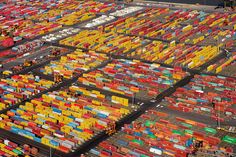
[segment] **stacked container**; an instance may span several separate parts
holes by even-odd
[[[105,26],[105,30],[114,31],[121,33],[136,35],[139,35],[156,39],[163,40],[171,42],[173,41],[177,41],[188,44],[211,45],[216,45],[220,47],[225,46],[232,47],[233,37],[235,34],[232,28],[227,30],[223,30],[220,28],[230,25],[230,27],[234,27],[234,22],[230,22],[235,20],[234,16],[227,13],[222,14],[220,13],[207,13],[199,11],[193,11],[179,10],[173,11],[166,9],[161,9],[146,9],[144,13],[138,13],[134,15],[125,18],[121,18],[116,21]]]
[[[123,54],[129,52],[129,51],[134,49],[147,43],[149,41],[147,40],[142,40],[141,38],[133,36],[120,35],[116,33],[112,32],[106,33],[102,31],[94,30],[83,30],[76,35],[65,39],[60,41],[60,44],[68,45],[69,46],[74,46],[80,48],[84,48],[102,52],[106,53],[110,53]]]
[[[226,142],[215,136],[218,132],[216,130],[204,124],[189,120],[178,117],[174,118],[170,115],[154,110],[149,110],[139,118],[130,124],[126,125],[115,135],[107,140],[100,143],[97,147],[90,150],[87,156],[115,156],[120,157],[129,155],[130,156],[162,156],[184,157],[194,151],[193,147],[197,141],[203,141],[203,147],[208,150],[214,149],[214,150],[218,149]],[[231,141],[235,141],[234,137],[224,137],[224,139],[230,139]],[[227,150],[223,147],[221,148],[222,152],[227,153]]]
[[[26,102],[25,105],[20,105],[19,108],[8,111],[6,115],[1,115],[0,127],[7,130],[38,142],[67,153],[75,149],[79,146],[93,137],[98,133],[105,130],[109,125],[111,123],[119,120],[126,115],[133,111],[129,103],[128,99],[116,96],[109,96],[94,90],[90,90],[77,86],[71,86],[69,89],[47,93],[42,95],[42,97]]]
[[[50,42],[54,42],[62,39],[75,34],[79,32],[81,30],[77,28],[69,27],[71,28],[66,28],[57,32],[46,35],[42,37],[42,40],[45,41]]]
[[[196,75],[194,79],[187,85],[183,87],[178,88],[175,93],[173,93],[170,97],[166,97],[163,103],[170,108],[184,112],[195,112],[199,114],[209,115],[212,119],[217,120],[223,121],[227,119],[235,118],[236,111],[235,108],[235,93],[236,79],[218,76]]]
[[[20,102],[25,99],[29,98],[34,95],[39,93],[51,87],[54,83],[54,82],[43,79],[41,79],[37,76],[31,75],[27,74],[29,75],[15,75],[10,78],[0,80],[0,94],[1,92],[0,101],[0,110],[1,110],[14,105]]]
[[[38,149],[34,148],[35,147],[31,148],[29,148],[31,147],[25,144],[26,145],[19,145],[13,142],[8,140],[9,139],[0,139],[0,155],[3,156],[9,157],[12,156],[19,156],[24,155],[25,157],[29,157],[29,155],[38,155]]]
[[[235,65],[236,67],[236,52],[232,53],[230,53],[228,57],[223,58],[219,61],[216,63],[212,64],[208,66],[206,71],[209,72],[218,73],[216,74],[221,74],[229,76],[236,76]]]
[[[62,25],[49,22],[44,22],[40,23],[33,24],[29,27],[23,28],[24,29],[19,29],[17,33],[15,34],[18,34],[20,36],[28,39],[33,38],[39,35],[43,35],[44,34],[58,29],[62,27]]]
[[[128,57],[136,59],[141,59],[139,58],[149,61],[166,63],[164,64],[176,65],[189,68],[198,68],[205,63],[209,61],[213,58],[220,54],[216,46],[193,46],[182,44],[175,44],[175,42],[167,43],[159,41],[153,41],[153,42],[145,46],[146,47],[139,48],[132,52],[126,55],[128,56]]]
[[[35,41],[27,42],[24,44],[17,46],[13,47],[12,49],[13,51],[18,53],[19,54],[20,54],[34,50],[43,46],[44,42],[40,40],[33,40]]]
[[[75,73],[76,74],[79,74],[83,72],[83,71],[87,71],[98,66],[107,60],[108,60],[108,57],[104,54],[95,53],[94,51],[84,52],[81,50],[79,49],[74,52],[67,55],[68,56],[63,56],[59,59],[61,60],[53,61],[51,61],[50,64],[45,66],[45,68],[42,68],[41,71],[42,72],[47,75],[53,75],[56,73],[63,75],[64,78],[68,79],[73,77]]]
[[[135,61],[120,59],[122,60],[115,60],[110,64],[105,67],[91,72],[87,74],[83,74],[83,76],[78,79],[79,82],[90,86],[95,87],[128,96],[133,97],[137,97],[143,99],[149,99],[155,97],[162,92],[172,86],[188,74],[180,69],[173,69],[162,67],[158,64],[149,64],[134,60]]]

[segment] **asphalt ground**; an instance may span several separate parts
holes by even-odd
[[[216,126],[216,122],[215,122],[208,118],[210,117],[204,117],[201,115],[196,114],[192,113],[186,113],[168,109],[169,108],[164,107],[159,109],[160,111],[164,111],[170,114],[173,113],[174,115],[174,113],[178,114],[178,116],[188,119],[194,120],[206,123],[206,124]],[[50,89],[36,96],[36,97],[40,97],[43,93],[50,91],[58,90],[59,89],[69,85],[70,84],[74,82],[76,82],[77,78],[72,78],[74,79],[68,80],[63,82],[57,86]],[[142,107],[139,112],[138,110],[136,113],[136,116],[129,116],[126,118],[121,122],[120,121],[120,126],[122,126],[122,124],[129,122],[135,119],[144,111],[146,107]],[[160,1],[164,2],[168,2],[168,1],[173,3],[174,2],[178,3],[178,1],[187,3],[194,4],[196,0],[184,0],[186,1],[180,0],[160,0],[159,3]],[[150,103],[152,102],[147,102],[144,106],[154,106],[158,104],[160,102]],[[26,141],[30,140],[22,137],[23,138],[21,138],[17,136],[17,140],[19,140],[23,143],[27,143]],[[95,139],[90,141],[90,143],[94,144],[102,140],[103,139]],[[91,146],[88,142],[87,145],[80,148],[82,149],[86,148],[87,149],[91,148]],[[215,4],[217,3],[213,0],[204,0],[210,3],[209,4],[209,6],[212,2]],[[16,138],[11,136],[13,136],[13,134],[12,133],[8,132],[9,137]],[[63,46],[63,47],[72,49],[76,49],[75,48],[67,46]],[[229,124],[236,124],[235,120],[234,122],[229,122]],[[31,141],[33,145],[39,144],[32,141]],[[164,95],[163,95],[159,97],[161,102],[161,100]],[[166,95],[170,95],[173,91],[167,94],[166,92]],[[183,86],[183,84],[186,84],[187,82],[184,83],[180,85]],[[199,0],[198,3],[203,4],[199,2],[202,0]],[[58,44],[51,44],[56,46]],[[115,95],[114,93],[110,93],[109,91],[110,94]],[[104,138],[104,136],[100,136],[103,138]],[[58,45],[58,46],[62,46],[60,45]],[[31,100],[33,98],[32,96]],[[48,147],[45,148],[48,149]],[[79,153],[79,152],[80,151],[76,152]]]
[[[177,3],[192,4],[198,4],[196,3],[203,5],[217,6],[218,4],[222,2],[222,0],[154,0],[152,1],[160,2],[164,2]]]
[[[16,58],[16,60],[9,62],[4,64],[4,67],[0,69],[0,72],[11,69],[13,67],[24,63],[25,60],[32,60],[36,58],[38,59],[41,55],[42,57],[47,55],[50,54],[50,49],[51,49],[53,48],[48,48],[42,47],[42,49],[34,52],[35,53],[30,54],[26,56],[21,56],[23,57]]]

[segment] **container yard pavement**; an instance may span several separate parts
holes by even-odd
[[[212,12],[220,11],[218,12],[224,12],[224,9],[220,8],[216,10],[215,11],[215,7],[220,3],[222,3],[222,1],[220,0],[186,0],[150,0],[146,1],[138,0],[134,0],[134,2],[132,3],[136,4],[137,2],[138,6],[140,3],[146,2],[150,5],[154,4],[154,6],[165,7],[169,7],[175,9],[183,9],[187,8],[191,9],[202,10]]]
[[[221,131],[217,131],[205,124],[181,118],[176,115],[163,113],[154,109],[148,111],[130,124],[125,125],[122,130],[117,133],[106,141],[102,142],[96,147],[90,150],[89,155],[93,156],[106,155],[116,155],[118,156],[122,154],[141,154],[150,156],[154,154],[162,155],[167,156],[175,156],[173,155],[187,156],[188,152],[193,148],[188,146],[192,145],[195,139],[200,139],[204,141],[207,146],[215,145],[216,143],[220,143],[221,147],[230,146],[224,140],[222,141],[214,136],[217,134],[221,134]],[[185,146],[180,146],[187,141]],[[157,151],[151,151],[150,147]],[[172,152],[167,150],[171,148]],[[232,134],[228,134],[228,136],[232,136]],[[175,141],[174,144],[170,141]],[[172,147],[177,148],[179,149],[173,149]],[[223,151],[225,155],[227,153]],[[214,147],[211,148],[214,149]]]
[[[222,1],[220,0],[209,0],[211,1],[207,0],[154,0],[152,1],[159,2],[167,2],[174,3],[189,4],[198,4],[196,3],[203,5],[207,5],[216,6]]]
[[[179,117],[190,120],[203,123],[212,129],[206,128],[206,130],[215,132],[217,125],[216,120],[212,120],[209,115],[203,115],[192,112],[184,112],[168,108],[168,106],[162,105],[163,98],[171,96],[175,92],[177,88],[187,85],[194,76],[201,73],[215,62],[219,61],[226,54],[216,51],[216,47],[204,49],[204,55],[208,51],[212,50],[213,55],[203,57],[199,55],[200,49],[196,51],[196,65],[188,67],[185,65],[190,62],[191,57],[182,68],[173,61],[172,54],[164,57],[170,57],[171,64],[164,59],[162,63],[152,64],[153,61],[146,58],[141,58],[135,54],[127,57],[130,54],[152,42],[154,39],[145,40],[143,31],[132,34],[121,29],[110,34],[109,32],[114,30],[101,31],[99,25],[108,25],[111,23],[116,22],[119,18],[118,14],[123,14],[122,18],[135,16],[139,12],[126,14],[119,10],[128,5],[123,5],[117,8],[117,5],[104,5],[99,2],[78,2],[80,7],[75,6],[72,4],[67,7],[61,4],[59,8],[66,12],[64,8],[69,8],[69,11],[81,9],[85,12],[94,12],[90,15],[81,16],[81,11],[75,16],[64,16],[71,18],[68,21],[58,16],[58,12],[52,9],[53,15],[47,18],[53,22],[62,24],[63,27],[54,31],[49,30],[32,35],[36,38],[25,40],[30,41],[37,39],[45,39],[46,45],[66,48],[67,52],[29,68],[24,69],[14,74],[28,74],[28,72],[38,76],[43,79],[54,81],[53,71],[43,72],[45,66],[49,65],[52,67],[58,66],[59,71],[62,65],[64,69],[59,73],[64,76],[68,70],[73,75],[68,75],[59,82],[38,93],[31,95],[26,99],[1,111],[1,116],[2,120],[0,132],[0,137],[7,138],[21,144],[27,143],[38,148],[41,153],[50,156],[50,149],[53,157],[76,157],[97,145],[101,148],[109,136],[104,129],[108,127],[108,121],[114,120],[116,123],[116,129],[121,129],[125,124],[134,122],[138,118],[144,120],[145,115],[145,111],[151,108],[168,114],[174,117]],[[184,26],[189,23],[184,19],[191,14],[191,20],[198,19],[196,24],[192,21],[189,22],[198,27],[201,20],[197,15],[206,15],[198,12],[185,11],[186,15],[180,11],[174,20],[178,25],[170,23],[173,29],[171,32],[181,32]],[[88,68],[84,66],[91,63],[86,59],[91,56],[82,55],[78,57],[75,46],[83,48],[84,54],[91,49],[97,51],[102,51],[108,54],[105,58]],[[10,62],[1,70],[6,70],[16,65],[22,64],[25,59],[32,59],[48,55],[51,47],[41,50],[22,58],[17,58],[15,62]],[[90,22],[84,19],[102,15],[103,14],[116,16],[116,18],[103,23]],[[214,23],[215,18],[210,18],[208,25],[221,25],[225,15],[228,18],[227,14],[216,13],[215,16],[220,19]],[[59,31],[63,31],[66,25],[71,25],[80,29],[73,32],[67,32],[62,38]],[[225,119],[221,126],[236,125],[236,119]],[[160,21],[166,23],[169,16],[175,15],[172,9],[169,13],[167,10],[166,19],[160,15]],[[214,135],[218,138],[222,138],[227,135],[234,136],[234,135],[219,131]],[[162,41],[159,37],[157,40],[167,44],[163,46],[173,48],[170,40]],[[6,89],[4,91],[7,96],[4,101],[7,99],[14,100],[8,92],[13,90]],[[135,148],[137,144],[142,145],[142,141],[134,140],[131,148]],[[123,83],[122,92],[115,88],[119,83]],[[213,144],[218,143],[220,139],[208,138]],[[7,78],[14,90],[15,83],[8,78],[14,75],[9,75]],[[209,45],[211,39],[206,37],[202,42]],[[175,150],[181,154],[185,152],[179,151],[184,148],[179,145],[175,145],[179,150]],[[73,72],[82,68],[86,69],[74,75]],[[181,9],[187,6],[185,4],[173,7]],[[191,9],[202,9],[201,6],[190,6]],[[127,20],[127,28],[134,27],[128,24],[133,20]],[[204,10],[212,11],[212,6],[204,8]],[[108,152],[115,147],[107,148],[108,154],[116,152]],[[225,138],[225,141],[232,142],[232,138]],[[69,139],[65,145],[61,139]],[[223,142],[220,146],[232,146]],[[89,37],[85,35],[86,30],[90,31]],[[166,33],[170,32],[161,30],[161,36]],[[84,26],[96,25],[92,28],[85,28]],[[102,84],[110,86],[102,89]],[[168,145],[174,143],[163,140]],[[138,95],[130,94],[139,91]],[[184,63],[181,58],[177,62]],[[227,69],[223,65],[220,70]],[[116,10],[116,14],[109,14]],[[130,152],[137,156],[137,152]],[[158,31],[153,33],[159,36]],[[195,57],[194,53],[188,56]],[[176,131],[177,135],[183,133]],[[122,64],[117,62],[122,59]],[[44,18],[48,16],[46,11]],[[148,22],[144,22],[144,28]],[[104,78],[100,76],[104,72]],[[133,86],[130,90],[127,86]],[[136,23],[137,27],[142,24]],[[140,89],[134,87],[136,84]],[[177,53],[173,51],[173,56]],[[148,72],[148,76],[143,74]],[[124,94],[126,91],[130,95]],[[137,84],[138,80],[142,82]],[[101,21],[106,19],[100,18]],[[179,53],[175,56],[178,58]],[[226,36],[223,32],[222,36]],[[220,48],[221,52],[225,52]],[[69,66],[63,64],[68,63]],[[123,139],[122,135],[119,139]],[[105,156],[107,152],[103,152]],[[236,149],[233,144],[233,149]],[[169,149],[174,149],[170,146]],[[83,7],[87,8],[85,11]],[[142,8],[140,12],[144,11]],[[159,19],[155,17],[154,20]],[[179,22],[177,18],[181,19]],[[95,36],[98,34],[102,36]]]
[[[53,47],[51,47],[45,48],[47,47],[43,48],[42,50],[35,50],[37,51],[32,54],[29,54],[29,55],[18,58],[15,60],[4,64],[3,68],[0,69],[0,72],[11,69],[13,67],[24,63],[24,61],[29,60],[39,59],[41,57],[43,58],[48,55],[51,54],[51,51],[49,51],[53,49]]]

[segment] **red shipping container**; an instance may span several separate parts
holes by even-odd
[[[112,154],[106,151],[102,150],[101,152],[101,156],[104,157],[110,157]]]
[[[112,157],[125,157],[125,155],[123,155],[117,152],[112,152]]]

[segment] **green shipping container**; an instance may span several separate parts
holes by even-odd
[[[186,127],[190,128],[194,127],[190,124],[184,123],[181,123],[182,125]]]
[[[183,145],[174,144],[174,147],[181,150],[186,150],[186,147],[182,146]]]
[[[151,125],[155,125],[155,122],[147,120],[145,123],[146,128],[147,127],[150,127]]]
[[[185,134],[181,131],[177,130],[172,130],[173,135],[174,134],[177,134],[183,136]]]
[[[138,144],[141,146],[144,144],[143,141],[135,139],[131,141]]]
[[[183,131],[187,134],[189,134],[193,135],[193,131],[191,130],[186,129],[186,130]]]
[[[18,155],[21,155],[22,153],[22,152],[16,149],[15,149],[12,151]]]
[[[157,137],[155,135],[151,134],[147,136],[150,138],[155,139]]]
[[[227,136],[224,136],[222,140],[225,142],[232,144],[236,144],[236,138],[232,137],[225,135]]]
[[[217,133],[216,129],[207,127],[204,128],[205,132],[210,132],[208,133],[216,134]]]

